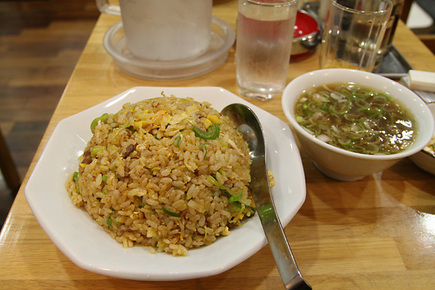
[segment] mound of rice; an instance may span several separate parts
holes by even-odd
[[[138,102],[134,104],[127,103],[117,114],[105,114],[92,122],[91,127],[94,134],[80,157],[78,171],[71,175],[65,184],[74,204],[79,207],[83,207],[100,226],[125,247],[131,247],[135,244],[147,245],[151,252],[166,252],[175,255],[186,255],[188,249],[199,247],[213,243],[217,237],[229,235],[229,228],[240,224],[243,219],[254,214],[254,203],[248,189],[250,178],[250,161],[248,146],[230,120],[211,107],[208,103],[200,103],[189,98],[185,99],[165,96]]]

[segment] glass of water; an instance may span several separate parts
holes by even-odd
[[[265,100],[281,95],[286,84],[288,70],[290,58],[294,27],[297,9],[297,0],[238,0],[238,11],[237,42],[236,50],[237,82],[242,95],[248,97]]]
[[[399,22],[404,5],[404,0],[391,0],[393,5],[391,15],[387,22],[386,26],[386,30],[378,52],[377,59],[375,65],[375,71],[381,65],[384,55],[390,51],[392,46],[392,41],[393,41],[398,22]]]
[[[321,68],[349,68],[367,71],[373,71],[378,54],[386,29],[386,25],[392,11],[392,4],[391,0],[333,0],[328,11],[325,22],[320,54],[320,64]]]

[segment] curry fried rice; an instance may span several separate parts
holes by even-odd
[[[74,204],[79,207],[83,207],[100,226],[125,247],[132,247],[135,243],[148,246],[151,252],[166,252],[175,255],[187,255],[187,250],[211,244],[220,236],[229,235],[229,229],[255,213],[254,204],[248,188],[250,180],[250,158],[247,145],[230,120],[205,102],[201,103],[189,98],[182,98],[162,96],[137,102],[133,104],[128,103],[116,114],[104,114],[93,121],[91,127],[93,135],[79,159],[78,171],[71,174],[66,183],[67,189]]]

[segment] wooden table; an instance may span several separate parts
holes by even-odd
[[[435,178],[419,169],[408,160],[403,160],[393,167],[383,172],[356,182],[338,182],[326,177],[316,170],[302,150],[302,156],[307,186],[307,200],[285,230],[302,273],[315,289],[390,289],[435,288]],[[235,74],[234,49],[232,49],[226,62],[214,71],[199,77],[177,81],[152,81],[135,78],[119,71],[103,48],[102,39],[106,29],[121,19],[113,16],[101,15],[55,112],[11,210],[0,237],[0,289],[47,289],[72,288],[95,289],[99,288],[186,289],[280,289],[282,285],[269,248],[265,247],[247,260],[230,270],[218,275],[201,279],[172,282],[147,282],[123,280],[95,274],[79,268],[61,253],[42,230],[26,203],[23,189],[48,139],[57,123],[62,119],[97,104],[134,86],[220,86],[238,95]],[[415,69],[433,71],[435,67],[435,57],[404,24],[400,22],[394,43]],[[221,0],[214,3],[214,15],[221,17],[235,28],[237,9],[237,0]],[[288,76],[289,81],[301,74],[318,68],[318,54],[291,64]],[[266,102],[247,100],[284,120],[280,97]]]

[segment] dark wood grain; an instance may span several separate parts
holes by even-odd
[[[314,289],[435,289],[434,223],[435,209],[434,189],[435,181],[433,176],[420,170],[409,160],[403,160],[388,170],[356,182],[337,182],[321,174],[315,167],[301,148],[307,188],[306,202],[284,230],[303,274]],[[219,275],[182,281],[152,282],[117,279],[89,272],[72,263],[53,243],[39,225],[26,202],[22,185],[11,210],[10,215],[0,235],[0,288],[9,289],[249,289],[282,289],[282,285],[269,249],[265,247],[237,266]],[[102,46],[103,34],[120,19],[113,16],[103,15],[99,19],[48,126],[24,180],[24,186],[56,125],[62,119],[92,106],[135,86],[220,86],[238,95],[235,75],[234,48],[230,50],[229,58],[213,72],[191,79],[162,82],[139,79],[128,75],[119,70]],[[435,67],[435,57],[401,21],[394,41],[395,45],[415,69],[433,71]],[[232,0],[214,1],[214,13],[235,28],[237,13],[237,0]],[[302,74],[319,68],[317,53],[299,62],[291,62],[289,71],[288,82]],[[280,118],[286,120],[281,107],[281,97],[267,102],[247,100]],[[32,82],[30,77],[26,83],[47,83],[44,77]],[[4,125],[11,129],[11,121],[5,121]],[[25,84],[16,80],[15,85]],[[36,101],[32,106],[39,107]]]
[[[47,0],[43,1],[0,1],[0,128],[6,140],[5,149],[9,150],[13,162],[16,166],[20,180],[16,181],[13,167],[2,175],[12,175],[15,182],[19,182],[25,175],[57,104],[96,22],[99,12],[96,7],[95,0],[76,0],[72,1],[56,0]],[[8,213],[14,197],[13,192],[7,185],[4,179],[0,178],[0,226],[2,225]]]

